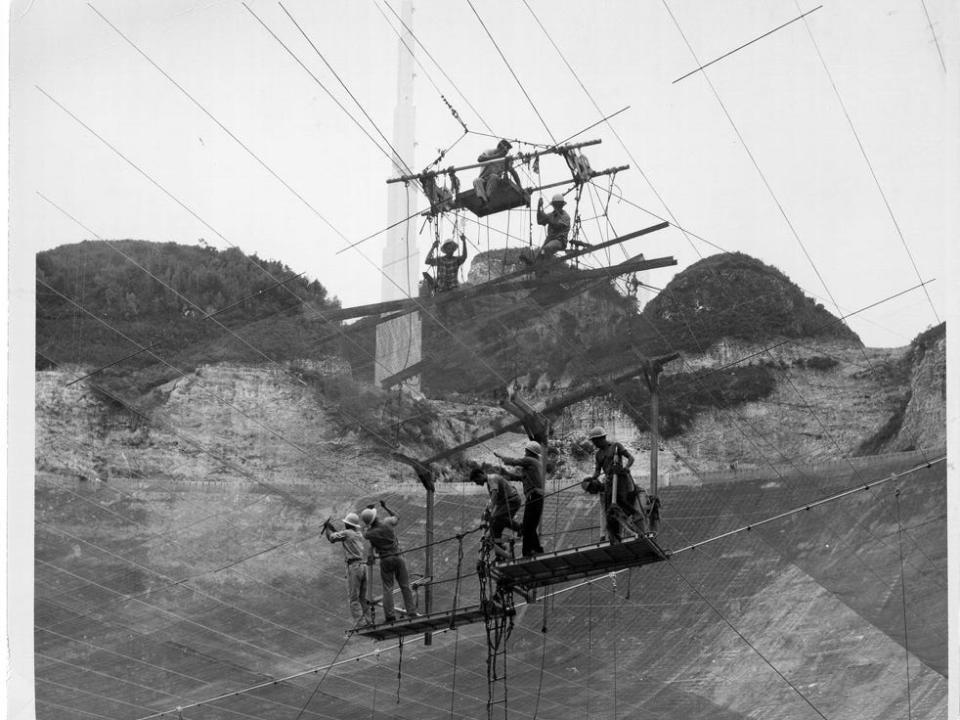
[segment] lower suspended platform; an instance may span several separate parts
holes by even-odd
[[[667,560],[666,552],[651,538],[641,536],[618,543],[603,542],[533,556],[505,562],[496,562],[491,567],[491,572],[500,580],[519,587],[530,588],[555,584],[567,581],[605,574],[610,572]]]
[[[478,605],[437,612],[426,615],[408,617],[391,622],[365,627],[352,631],[353,634],[378,640],[389,639],[459,627],[464,625],[482,622],[489,617],[516,615],[513,607],[506,610],[501,606],[491,603],[485,607]]]

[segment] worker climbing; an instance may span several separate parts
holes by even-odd
[[[481,468],[474,468],[470,474],[470,480],[478,485],[485,485],[489,495],[489,501],[483,513],[483,521],[488,527],[487,533],[494,545],[494,550],[501,559],[511,559],[511,554],[503,538],[504,530],[509,529],[516,533],[522,531],[522,525],[514,519],[521,505],[519,493],[504,476],[498,473],[487,473]]]
[[[439,240],[435,240],[424,263],[436,268],[436,280],[427,273],[423,273],[425,281],[431,289],[433,295],[454,290],[460,286],[458,277],[459,269],[467,259],[468,255],[465,235],[460,234],[461,250],[459,255],[453,254],[457,249],[457,243],[453,240],[447,240],[441,246]],[[436,252],[438,247],[443,254],[438,256]]]
[[[394,583],[398,584],[404,603],[404,612],[408,616],[418,617],[417,604],[410,586],[408,570],[394,529],[400,520],[381,499],[380,504],[387,516],[380,519],[374,506],[369,506],[360,512],[360,518],[365,526],[365,537],[369,544],[368,564],[373,564],[375,551],[380,561],[380,573],[383,595],[382,600],[385,622],[393,622],[397,620],[393,597]]]
[[[624,528],[638,534],[648,535],[649,530],[646,516],[641,507],[640,492],[634,482],[629,470],[635,460],[632,455],[620,442],[612,442],[607,439],[605,429],[599,426],[590,430],[589,438],[596,449],[594,474],[584,479],[582,486],[589,493],[600,494],[603,520],[604,534],[601,539],[616,542],[622,539]],[[599,480],[601,473],[605,476],[603,482]]]

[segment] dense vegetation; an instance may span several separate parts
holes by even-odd
[[[858,336],[822,306],[809,298],[779,270],[742,253],[735,252],[715,255],[701,260],[677,275],[660,294],[648,303],[643,312],[644,320],[657,328],[664,341],[681,350],[700,352],[721,338],[726,337],[752,342],[762,342],[776,337],[793,338],[832,338],[860,343]]]
[[[425,321],[423,387],[434,396],[458,393],[481,396],[489,389],[518,376],[536,377],[545,374],[555,380],[565,375],[580,383],[623,369],[643,358],[679,351],[701,353],[723,337],[756,343],[782,338],[831,338],[859,344],[859,338],[847,326],[801,292],[781,271],[738,252],[708,257],[680,273],[638,315],[635,297],[619,293],[608,281],[593,282],[585,292],[578,292],[575,268],[553,274],[553,281],[532,293],[521,292],[477,299],[448,308],[438,323]],[[510,260],[501,250],[476,256],[470,278],[484,282],[489,268],[495,275],[512,268]],[[828,369],[830,362],[824,361],[819,369]]]
[[[338,305],[319,282],[306,280],[281,263],[244,255],[240,250],[129,240],[113,241],[86,241],[37,254],[37,367],[70,363],[100,367],[116,362],[148,345],[151,350],[126,359],[98,375],[97,381],[119,391],[141,393],[207,361],[266,362],[313,357],[336,349],[330,328],[310,317],[313,312]]]

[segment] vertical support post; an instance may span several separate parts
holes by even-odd
[[[678,352],[669,355],[647,360],[643,364],[643,372],[651,397],[650,402],[651,412],[650,427],[651,439],[650,462],[650,498],[656,498],[658,491],[658,466],[659,434],[659,377],[664,365],[668,362],[679,358]]]
[[[660,368],[656,368],[651,375],[650,382],[651,401],[650,399],[651,415],[650,425],[651,439],[650,462],[650,491],[651,497],[656,497],[658,492],[658,460],[659,438],[659,380]]]
[[[429,615],[432,611],[432,585],[434,572],[433,567],[434,518],[434,501],[435,491],[429,486],[426,491],[426,519],[425,540],[426,544],[425,551],[425,571],[428,581],[424,588],[424,613]],[[424,635],[424,645],[432,645],[432,633],[428,632]]]
[[[373,602],[374,594],[373,586],[374,580],[374,564],[367,564],[367,571],[366,598],[364,598],[369,610],[369,614],[371,622],[375,622],[376,606]]]

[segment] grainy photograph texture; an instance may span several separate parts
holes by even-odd
[[[95,0],[89,4],[25,0],[10,5],[10,463],[10,553],[8,638],[13,658],[6,711],[13,720],[178,720],[430,718],[793,720],[939,720],[958,716],[948,679],[947,374],[950,253],[957,225],[957,8],[946,0],[810,3],[771,1],[322,0]]]

